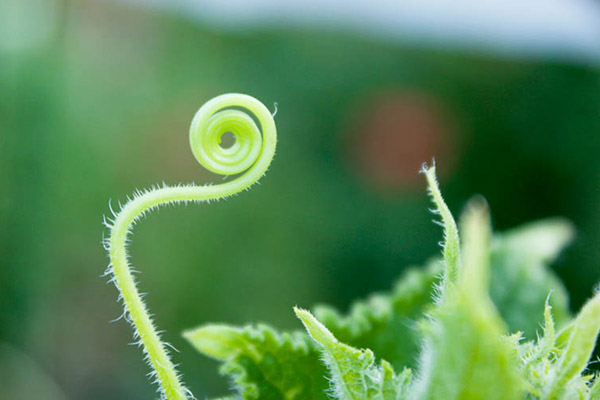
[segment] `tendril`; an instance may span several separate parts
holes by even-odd
[[[193,398],[191,392],[184,387],[166,348],[139,293],[128,261],[127,242],[132,227],[143,214],[164,204],[178,202],[217,200],[232,195],[249,188],[261,178],[269,167],[275,152],[276,142],[276,127],[270,112],[261,102],[250,96],[242,94],[224,94],[209,101],[201,107],[193,118],[190,129],[190,144],[193,154],[200,164],[210,171],[223,175],[240,175],[234,179],[217,185],[204,185],[165,186],[138,193],[124,205],[111,223],[107,223],[110,229],[110,236],[105,244],[110,255],[110,264],[107,273],[119,291],[125,309],[124,316],[134,327],[134,335],[143,349],[147,361],[153,369],[152,373],[159,385],[162,398],[170,400],[185,400]],[[236,140],[233,145],[227,148],[222,145],[222,136],[229,131]]]

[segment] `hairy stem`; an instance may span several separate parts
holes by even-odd
[[[249,188],[261,178],[268,168],[275,153],[276,141],[276,129],[272,116],[266,107],[256,99],[242,94],[225,94],[211,100],[201,107],[193,119],[190,130],[190,145],[197,160],[206,168],[213,172],[225,175],[243,174],[233,180],[218,185],[200,186],[195,185],[157,188],[137,195],[122,208],[113,222],[108,243],[111,266],[109,270],[125,307],[125,314],[134,327],[135,333],[153,370],[163,397],[169,400],[182,400],[190,398],[191,394],[181,383],[178,374],[156,329],[146,306],[142,301],[128,262],[127,240],[133,226],[138,218],[146,212],[161,205],[174,202],[216,200],[232,195]],[[228,148],[221,147],[221,136],[227,132],[232,132],[235,138],[235,144]],[[262,133],[250,115],[239,110],[240,108],[252,113],[261,126]]]

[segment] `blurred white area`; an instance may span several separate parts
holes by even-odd
[[[231,30],[246,30],[258,28],[314,28],[349,31],[376,37],[380,39],[438,47],[473,50],[523,58],[559,59],[578,63],[600,65],[600,2],[595,0],[452,0],[284,0],[120,0],[132,3],[170,10],[193,18],[213,27]]]
[[[11,53],[38,48],[48,44],[57,30],[60,10],[57,0],[2,0],[0,3],[0,55],[5,52]]]

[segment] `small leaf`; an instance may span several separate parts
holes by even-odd
[[[482,201],[470,204],[464,216],[462,228],[464,249],[462,255],[462,265],[456,286],[450,288],[441,301],[431,313],[431,321],[425,322],[425,332],[426,338],[420,362],[419,379],[412,392],[412,398],[422,400],[468,400],[472,399],[501,400],[522,399],[522,383],[517,374],[518,365],[515,352],[510,341],[504,335],[506,329],[487,292],[489,269],[489,245],[490,229],[487,208]]]
[[[441,287],[445,290],[451,284],[455,282],[460,264],[460,242],[457,225],[448,207],[444,201],[440,191],[435,171],[435,165],[428,167],[424,164],[422,171],[426,176],[428,184],[428,191],[436,207],[433,212],[440,215],[442,220],[441,223],[444,229],[443,256],[445,264],[445,277]]]
[[[224,374],[232,377],[240,394],[246,399],[284,399],[288,400],[313,399],[326,399],[327,382],[325,378],[326,370],[319,360],[315,345],[306,334],[300,332],[292,334],[279,334],[269,327],[262,325],[240,329],[223,325],[207,325],[184,333],[184,337],[200,352],[211,357],[224,362],[220,370]]]
[[[184,332],[183,335],[198,351],[210,357],[220,360],[227,360],[235,357],[241,352],[245,352],[252,355],[253,359],[261,356],[257,352],[252,343],[248,341],[242,329],[232,327],[225,325],[208,325],[194,330]]]
[[[598,294],[586,303],[574,321],[567,343],[556,365],[556,376],[551,383],[546,396],[544,398],[551,399],[558,398],[568,390],[581,385],[577,381],[581,379],[581,374],[586,368],[595,346],[598,334],[600,330],[600,294]]]
[[[571,242],[574,232],[572,224],[562,219],[554,218],[534,222],[494,236],[492,243],[492,263],[491,274],[492,284],[489,292],[511,332],[521,331],[527,339],[534,339],[540,325],[544,311],[544,301],[551,292],[549,303],[552,307],[554,319],[558,327],[562,327],[570,318],[567,293],[563,284],[548,267],[556,258],[562,249]]]
[[[405,272],[390,294],[375,294],[365,300],[356,302],[352,305],[347,315],[343,315],[334,308],[322,305],[314,308],[315,315],[341,341],[359,348],[370,348],[379,356],[391,362],[394,367],[400,369],[406,366],[414,366],[420,342],[417,321],[422,318],[424,310],[432,303],[433,287],[439,280],[441,270],[439,262],[433,262],[425,268],[412,268]]]
[[[410,370],[406,370],[398,377],[389,363],[383,360],[380,367],[375,366],[375,358],[373,353],[370,349],[359,350],[338,341],[328,329],[322,324],[308,311],[294,308],[296,315],[301,319],[309,334],[323,349],[323,359],[329,370],[333,396],[337,399],[350,400],[393,400],[400,399],[408,384],[410,375]]]

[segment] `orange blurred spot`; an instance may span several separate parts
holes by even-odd
[[[380,188],[395,189],[411,189],[421,186],[422,178],[417,174],[423,162],[430,162],[432,158],[444,165],[444,172],[448,173],[456,145],[453,141],[453,125],[439,103],[425,94],[417,92],[402,92],[393,94],[380,95],[373,99],[365,106],[361,107],[362,112],[356,125],[355,139],[351,146],[352,158],[365,178]]]

